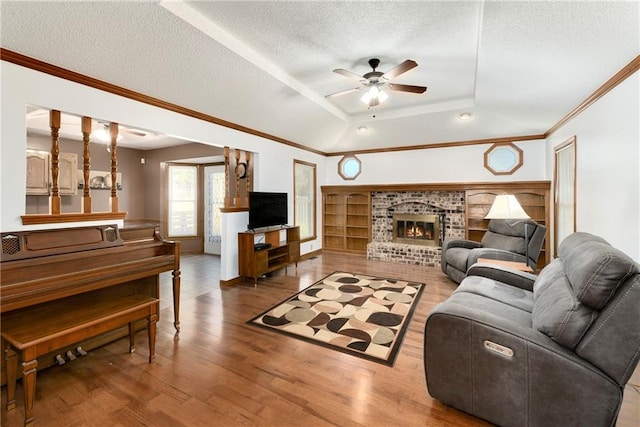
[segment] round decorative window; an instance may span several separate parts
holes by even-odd
[[[511,143],[495,143],[484,154],[484,166],[495,175],[510,175],[523,165],[523,153],[520,148]]]
[[[354,155],[346,155],[338,162],[338,172],[341,177],[346,180],[354,180],[361,172],[361,161]]]

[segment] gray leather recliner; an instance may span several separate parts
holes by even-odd
[[[487,264],[476,264],[449,299],[435,307],[427,318],[425,330],[424,359],[428,392],[437,400],[501,426],[614,426],[623,398],[623,390],[640,359],[640,265],[601,238],[587,233],[574,233],[563,240],[558,251],[558,257],[543,269],[538,276]]]
[[[542,248],[546,232],[546,227],[531,220],[515,220],[491,219],[488,225],[488,230],[484,235],[481,242],[460,239],[456,240],[445,240],[442,247],[441,265],[442,271],[454,281],[459,284],[467,273],[468,268],[476,262],[478,258],[484,258],[527,263],[535,271],[538,258]],[[528,240],[528,259],[525,245]],[[525,240],[525,222],[528,238]]]

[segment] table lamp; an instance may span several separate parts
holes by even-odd
[[[501,195],[497,195],[485,219],[512,219],[525,220],[531,218],[524,210],[514,195],[508,194],[503,194]],[[524,222],[525,248],[526,264],[529,265],[529,250],[528,245],[529,243],[527,222]],[[507,223],[510,227],[524,221],[517,221],[511,224]]]

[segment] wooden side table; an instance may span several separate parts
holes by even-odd
[[[479,263],[484,263],[493,264],[510,268],[525,272],[533,273],[533,269],[524,262],[520,262],[508,261],[492,259],[482,258],[478,258],[477,261]]]

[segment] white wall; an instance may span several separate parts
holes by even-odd
[[[640,73],[636,72],[582,113],[549,137],[547,143],[547,176],[553,177],[554,148],[571,137],[576,135],[577,171],[577,231],[589,232],[601,236],[636,260],[640,261]]]
[[[246,229],[246,225],[248,220],[248,212],[233,212],[231,213],[222,213],[222,220],[221,265],[220,279],[228,281],[238,277],[239,266],[238,251],[238,242],[237,232]]]
[[[548,179],[545,174],[545,145],[543,140],[514,142],[523,152],[524,164],[514,174],[496,176],[484,167],[484,152],[488,150],[492,144],[390,152],[355,155],[361,160],[362,172],[355,180],[345,181],[338,175],[337,166],[342,157],[335,156],[329,157],[326,166],[325,185],[353,185],[376,184],[462,182],[535,181]]]
[[[293,224],[293,189],[294,159],[316,164],[316,209],[318,221],[316,231],[317,239],[301,243],[301,255],[320,249],[322,245],[322,201],[320,185],[323,185],[322,180],[325,174],[324,170],[327,158],[304,150],[300,150],[283,144],[272,143],[266,150],[261,140],[257,144],[248,145],[247,149],[254,152],[258,152],[254,174],[254,191],[287,192],[289,195],[288,203],[289,215],[289,222]]]
[[[23,226],[20,217],[25,214],[26,138],[26,113],[28,104],[121,123],[140,128],[153,130],[209,145],[228,146],[259,153],[257,157],[255,184],[256,189],[293,192],[293,158],[317,164],[319,178],[324,175],[325,157],[292,147],[138,102],[42,73],[0,60],[0,73],[2,92],[0,114],[0,192],[1,196],[0,217],[0,231],[14,231],[38,228],[51,228],[51,225]],[[94,224],[113,223],[113,221],[89,222],[59,224],[60,227],[84,226]],[[222,257],[237,257],[237,245],[226,245],[227,253],[222,252]],[[311,248],[320,248],[319,240],[303,244],[300,252],[305,253]],[[232,220],[228,223],[241,228],[231,231],[231,235],[246,228],[246,220],[243,226],[238,221]],[[221,279],[226,280],[237,276],[237,271],[224,271]],[[290,206],[290,217],[292,222],[293,199],[291,195]],[[321,201],[319,196],[317,212],[321,212]],[[233,264],[223,263],[230,268]]]
[[[24,154],[26,149],[26,109],[29,104],[126,124],[131,126],[154,130],[186,139],[217,146],[229,146],[259,153],[256,180],[257,189],[277,189],[291,193],[293,189],[293,158],[317,163],[320,175],[324,173],[324,157],[309,152],[251,135],[114,95],[12,64],[5,61],[0,61],[2,90],[1,107],[1,128],[0,161],[2,165],[0,187],[2,195],[0,230],[7,231],[24,229],[19,218],[24,212],[25,188],[15,185],[15,177],[24,177],[26,172],[26,162]]]
[[[117,96],[18,66],[1,60],[0,71],[2,92],[0,118],[0,195],[0,231],[24,230],[20,218],[25,209],[25,190],[23,185],[16,185],[16,177],[25,177],[26,123],[25,117],[27,105],[35,105],[145,128],[212,145],[233,147],[258,153],[255,162],[255,189],[262,191],[284,191],[293,193],[293,159],[316,163],[318,168],[318,235],[321,236],[321,219],[322,205],[320,185],[348,185],[371,184],[550,180],[553,176],[553,147],[575,134],[578,140],[578,230],[591,232],[600,235],[636,259],[640,259],[640,191],[639,187],[640,139],[639,120],[640,112],[638,72],[553,135],[546,144],[540,141],[515,142],[524,152],[524,165],[512,175],[495,176],[485,169],[483,154],[491,145],[483,145],[358,155],[362,162],[362,174],[354,181],[344,181],[337,173],[338,156],[325,158],[312,153]],[[303,244],[301,250],[303,254],[321,247],[321,237],[314,241]],[[89,225],[71,223],[64,226]],[[292,219],[292,199],[289,212]]]

